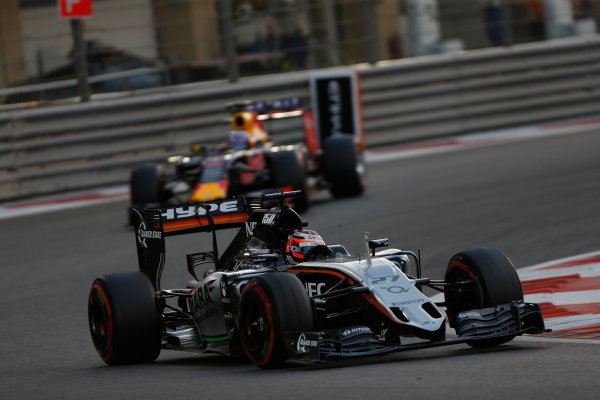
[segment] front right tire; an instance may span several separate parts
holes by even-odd
[[[520,280],[513,264],[501,251],[493,248],[476,248],[458,253],[450,259],[445,275],[445,281],[450,282],[473,281],[473,285],[465,290],[446,290],[445,297],[448,319],[452,327],[457,315],[463,311],[486,308],[523,300],[523,294]],[[466,342],[473,347],[493,347],[512,340],[515,336],[505,336],[504,337],[470,341]]]

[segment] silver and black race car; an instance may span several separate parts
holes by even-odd
[[[420,256],[414,252],[388,248],[388,239],[370,240],[365,237],[365,253],[354,257],[341,245],[325,245],[316,232],[304,230],[306,224],[293,209],[287,206],[287,200],[298,192],[266,194],[259,198],[239,198],[145,210],[137,213],[135,231],[140,271],[103,275],[93,282],[88,301],[89,326],[95,349],[108,365],[154,361],[163,349],[222,354],[233,356],[245,355],[260,368],[280,367],[288,360],[323,362],[329,359],[373,355],[420,348],[462,343],[475,347],[497,346],[523,334],[538,334],[546,331],[539,304],[524,303],[520,282],[512,262],[497,249],[479,248],[463,251],[451,257],[443,281],[421,277]],[[171,236],[201,232],[212,235],[212,250],[186,254],[188,272],[192,279],[182,288],[169,290],[160,286],[165,260],[165,239]],[[222,229],[235,229],[235,236],[224,250],[220,251],[216,232]],[[425,286],[442,292],[445,301],[437,303],[423,293]],[[447,322],[456,333],[446,334]]]

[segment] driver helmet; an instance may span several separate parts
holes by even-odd
[[[250,142],[248,133],[244,130],[232,130],[228,140],[228,144],[231,149],[238,150],[247,150],[250,146]]]
[[[325,245],[325,243],[321,236],[316,231],[310,230],[299,230],[290,235],[286,245],[286,254],[296,263],[302,262],[310,249],[318,245]]]

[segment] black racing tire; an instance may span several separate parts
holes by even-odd
[[[300,150],[288,150],[270,153],[271,165],[271,179],[274,187],[278,189],[286,187],[291,187],[295,190],[302,190],[302,195],[293,199],[294,206],[293,208],[300,212],[306,210],[310,205],[310,196],[308,188],[306,168],[304,160],[304,156]]]
[[[314,329],[314,318],[311,304],[302,282],[293,274],[281,272],[272,272],[253,278],[243,289],[238,310],[238,319],[241,342],[247,357],[257,366],[265,369],[282,367],[285,363],[287,354],[284,333],[310,331]]]
[[[366,186],[366,167],[361,153],[355,144],[352,136],[348,135],[331,136],[326,139],[322,147],[323,151],[323,170],[325,179],[330,185],[330,191],[335,198],[357,196],[362,194]]]
[[[148,204],[164,202],[165,198],[164,192],[165,176],[164,171],[160,165],[150,164],[144,164],[134,169],[130,176],[130,185],[131,203],[134,205],[139,205],[143,206]]]
[[[514,266],[508,257],[498,250],[493,248],[476,248],[458,253],[451,258],[445,274],[445,280],[449,282],[458,282],[472,279],[476,282],[471,290],[458,291],[450,290],[445,291],[445,299],[450,326],[454,326],[455,317],[462,311],[492,307],[516,301],[523,301],[523,295],[521,283]],[[514,335],[495,339],[467,341],[473,347],[493,347],[512,340]]]
[[[93,343],[98,353],[104,362],[109,365],[114,365],[151,362],[157,358],[161,350],[161,321],[155,298],[155,293],[149,278],[141,272],[129,272],[101,276],[94,281],[88,299],[88,322]]]

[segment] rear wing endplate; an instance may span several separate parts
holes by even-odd
[[[244,198],[235,199],[218,200],[191,205],[181,205],[158,208],[151,208],[143,210],[131,209],[134,216],[134,223],[139,269],[149,277],[155,289],[159,291],[162,272],[165,261],[165,237],[196,232],[209,232],[221,229],[227,229],[244,227],[249,218],[250,207]]]
[[[210,201],[191,205],[180,205],[158,208],[151,208],[143,210],[130,209],[134,216],[134,223],[139,269],[149,277],[155,289],[160,290],[160,283],[165,261],[165,237],[198,232],[213,232],[213,254],[216,268],[227,265],[245,244],[256,226],[260,225],[266,211],[264,207],[273,202],[281,207],[286,207],[288,198],[298,196],[300,191],[266,194],[260,197],[239,198]],[[220,256],[218,256],[215,230],[240,228],[238,233]]]

